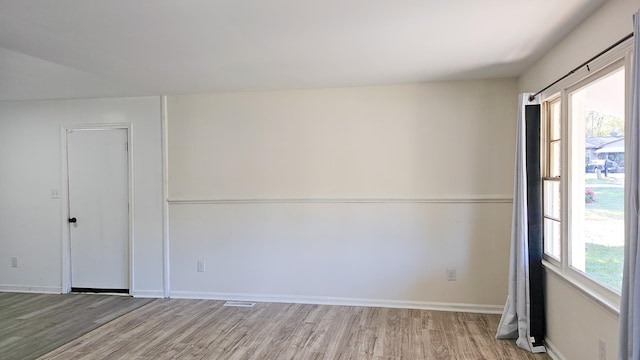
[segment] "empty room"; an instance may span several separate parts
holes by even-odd
[[[448,1],[409,0],[209,1],[90,1],[0,0],[0,359],[524,359],[585,360],[640,359],[637,264],[640,100],[638,61],[640,5],[637,0]]]

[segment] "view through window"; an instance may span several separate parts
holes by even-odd
[[[572,92],[568,95],[571,144],[569,188],[571,193],[570,204],[570,221],[569,264],[598,282],[620,293],[622,281],[624,246],[624,163],[625,145],[624,133],[625,123],[625,68],[621,67],[594,81]]]

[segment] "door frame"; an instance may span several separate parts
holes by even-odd
[[[62,294],[70,293],[72,284],[71,275],[71,249],[70,226],[68,220],[70,218],[69,207],[69,187],[68,164],[68,140],[67,136],[70,131],[98,131],[123,129],[127,131],[128,151],[128,197],[129,211],[128,218],[129,282],[129,294],[133,294],[134,290],[134,191],[134,168],[133,123],[113,123],[111,124],[85,124],[61,126],[61,187],[60,196],[61,200],[62,258]]]

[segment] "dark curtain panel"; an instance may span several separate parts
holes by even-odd
[[[533,346],[543,346],[546,329],[544,301],[543,274],[542,262],[543,248],[542,226],[543,222],[542,205],[542,183],[540,163],[541,111],[540,105],[527,105],[525,111],[526,133],[526,153],[527,187],[528,238],[529,262],[530,302],[530,335],[534,338]]]

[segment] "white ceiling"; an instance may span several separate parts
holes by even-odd
[[[426,81],[517,76],[606,0],[244,0],[0,0],[0,100],[147,95],[356,86]]]

